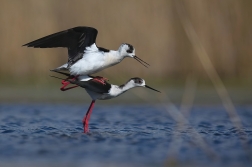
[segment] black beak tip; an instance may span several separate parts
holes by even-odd
[[[161,92],[147,85],[145,85],[145,87],[155,91],[161,93]]]
[[[147,68],[149,67],[147,66],[151,66],[150,65],[135,55],[135,56],[132,57],[140,63]]]

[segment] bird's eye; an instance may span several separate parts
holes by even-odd
[[[133,49],[129,49],[128,48],[127,53],[132,53],[133,51]]]
[[[137,81],[138,84],[142,84],[142,81],[141,80],[137,80]]]
[[[128,48],[126,51],[128,53],[133,53],[134,48],[133,47],[133,46],[129,44],[125,44],[129,47]]]

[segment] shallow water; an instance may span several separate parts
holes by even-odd
[[[82,119],[89,105],[51,104],[0,104],[0,166],[92,166],[202,166],[251,166],[252,130],[252,106],[238,106],[237,110],[241,118],[243,125],[242,132],[235,129],[223,107],[219,106],[198,106],[193,108],[189,117],[190,124],[180,128],[165,109],[157,106],[145,105],[114,105],[106,106],[96,104],[91,117],[90,124],[90,134],[82,134]]]

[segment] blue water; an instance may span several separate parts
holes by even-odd
[[[113,166],[225,166],[251,166],[252,158],[252,106],[240,106],[236,108],[242,121],[243,127],[242,131],[238,131],[231,122],[225,110],[222,106],[197,106],[193,108],[188,119],[190,123],[181,127],[172,118],[167,110],[159,106],[143,105],[100,105],[97,103],[93,111],[90,122],[90,134],[82,134],[82,119],[89,105],[59,104],[0,104],[0,166]]]

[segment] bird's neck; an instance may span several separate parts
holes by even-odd
[[[121,62],[123,58],[118,51],[110,50],[112,51],[110,51],[105,54],[106,58],[106,63],[109,67],[110,66],[117,64]]]
[[[132,88],[134,88],[134,86],[128,82],[129,83],[124,84],[118,87],[123,91],[124,92]]]
[[[133,85],[127,83],[125,84],[120,86],[116,85],[112,85],[111,91],[110,94],[114,96],[118,96],[130,89],[134,87]]]

